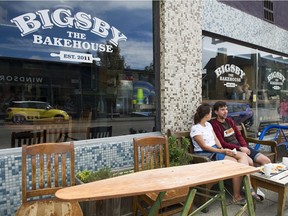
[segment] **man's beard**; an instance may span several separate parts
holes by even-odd
[[[218,117],[221,119],[226,119],[227,117],[227,115],[223,115]]]

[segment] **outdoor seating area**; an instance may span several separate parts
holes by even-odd
[[[158,132],[143,134],[135,134],[121,137],[107,137],[99,139],[91,139],[75,141],[71,145],[75,153],[69,153],[72,155],[63,157],[60,161],[66,163],[67,159],[75,162],[66,168],[62,168],[59,175],[62,182],[66,188],[65,182],[74,185],[74,181],[75,173],[82,170],[97,170],[103,167],[109,167],[113,170],[126,169],[134,169],[134,172],[150,169],[169,167],[168,139],[164,137]],[[45,147],[40,151],[48,151],[48,155],[52,155],[52,149],[57,151],[59,145],[65,145],[70,146],[68,142],[63,144],[57,143],[52,144],[48,140],[47,130],[40,130],[33,134],[33,138],[46,139],[47,144],[36,144],[42,142],[35,140],[19,144],[15,141],[15,147],[23,147],[21,148],[14,148],[4,155],[0,153],[0,159],[3,164],[13,164],[13,169],[19,172],[6,173],[5,178],[19,179],[13,181],[13,185],[7,185],[5,190],[13,194],[13,191],[21,190],[21,194],[17,193],[17,195],[5,194],[2,199],[9,196],[13,199],[13,204],[2,206],[1,214],[7,215],[11,215],[16,212],[19,207],[18,203],[26,203],[26,195],[25,182],[28,176],[35,174],[36,172],[30,169],[24,169],[29,174],[24,174],[22,169],[26,163],[24,158],[27,145],[31,147],[39,146],[49,146],[49,149]],[[190,212],[194,209],[200,208],[203,214],[211,211],[209,206],[204,204],[215,196],[215,190],[211,188],[219,183],[217,177],[216,179],[194,184],[195,194],[191,190],[188,194],[189,187],[168,191],[164,197],[161,207],[162,214],[166,215],[164,212],[172,209],[172,214],[176,215],[182,211],[187,195],[199,197],[194,199]],[[260,140],[248,137],[244,126],[238,127],[247,141],[251,144],[260,144],[269,147],[270,151],[263,152],[269,156],[273,163],[279,162],[279,158],[277,159],[277,142],[273,140]],[[148,214],[143,210],[148,206],[153,206],[157,198],[158,192],[150,192],[144,195],[134,196],[134,207],[130,210],[135,214],[140,210],[144,215]],[[206,163],[211,162],[211,158],[196,155],[191,144],[187,154],[192,155],[192,164],[197,164],[204,167],[201,163]],[[191,143],[189,131],[177,131],[167,130],[168,137],[175,136],[180,144],[182,139],[187,138]],[[138,205],[140,198],[146,202],[145,208]],[[66,181],[62,179],[65,175],[63,171],[71,173],[69,177]],[[40,159],[40,167],[43,166],[47,159]],[[46,171],[40,171],[42,181],[44,181],[43,173],[47,173]],[[117,153],[119,149],[126,150],[121,155]],[[98,159],[99,155],[105,163],[100,164]],[[27,185],[32,184],[36,184],[32,177],[32,182],[27,182]],[[49,176],[56,171],[49,170],[48,175]],[[75,172],[68,171],[73,165]],[[218,201],[216,203],[221,211],[221,206]],[[14,163],[20,159],[21,163]],[[173,204],[173,208],[166,208]],[[48,195],[45,191],[42,195]],[[251,211],[247,207],[245,211]],[[25,135],[30,134],[25,131]],[[16,135],[14,134],[14,139],[16,140]],[[81,199],[82,204],[85,199]],[[28,136],[31,140],[32,135]],[[178,207],[174,208],[175,203]],[[286,188],[286,182],[283,187]],[[103,151],[104,147],[107,150]],[[275,210],[277,208],[275,203]],[[2,184],[2,190],[4,189]]]

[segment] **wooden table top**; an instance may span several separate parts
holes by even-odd
[[[261,172],[253,173],[251,176],[256,179],[258,179],[265,182],[269,182],[271,184],[280,185],[285,187],[288,186],[288,170],[286,170],[281,172],[280,172],[276,174],[272,174],[272,176],[271,177],[267,177]]]
[[[230,179],[231,177],[247,175],[256,172],[261,169],[228,160],[222,160],[220,161],[216,161],[189,165],[155,169],[133,173],[116,177],[80,185],[64,188],[57,191],[55,195],[60,199],[65,200],[74,200],[81,201],[98,200],[144,194],[148,192],[153,192],[168,191],[166,190],[187,187],[191,187],[213,182],[217,182],[221,180]]]

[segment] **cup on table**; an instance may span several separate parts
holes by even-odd
[[[282,163],[287,167],[288,167],[288,157],[283,157],[282,159]]]
[[[268,163],[270,164],[265,164],[264,167],[264,174],[266,177],[270,177],[271,176],[272,166],[273,166],[272,163]]]

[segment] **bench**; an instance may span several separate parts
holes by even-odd
[[[270,151],[266,151],[260,152],[266,155],[270,159],[272,163],[276,163],[277,161],[277,145],[276,141],[272,140],[259,140],[255,138],[252,138],[247,135],[248,134],[246,128],[242,122],[241,125],[237,126],[237,127],[248,144],[257,144],[264,145],[270,147]],[[189,139],[191,144],[190,146],[189,153],[193,156],[192,163],[200,163],[212,161],[209,157],[200,155],[195,153],[194,149],[190,135],[190,131],[173,131],[169,129],[168,128],[167,134],[168,138],[170,136],[175,136],[179,141],[179,146],[182,141],[183,137]],[[202,185],[200,186],[204,189],[201,196],[197,200],[200,202],[195,205],[200,205],[206,202],[209,198],[209,194],[212,188],[215,183],[209,183],[211,184]],[[203,210],[203,212],[207,212],[210,210],[207,208]],[[254,165],[257,166],[257,164]]]

